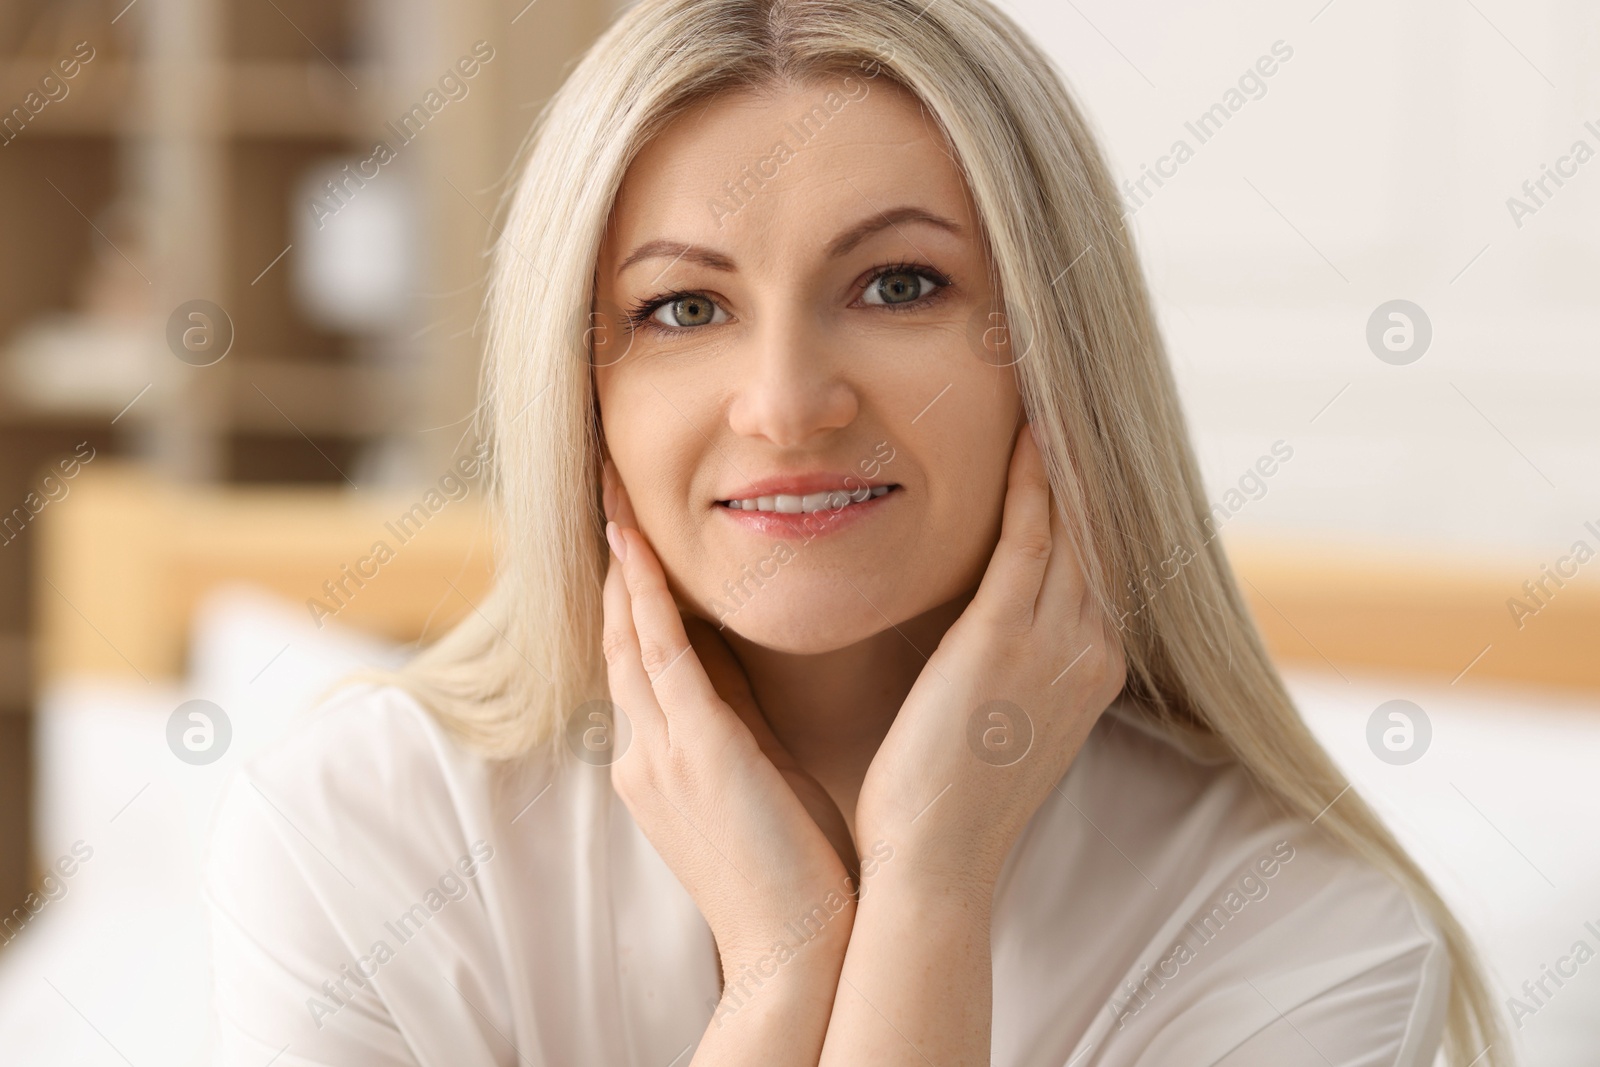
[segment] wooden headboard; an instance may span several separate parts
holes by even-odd
[[[1523,585],[1545,579],[1538,565],[1492,556],[1301,541],[1289,542],[1224,536],[1233,565],[1273,658],[1324,670],[1406,673],[1461,685],[1494,680],[1593,692],[1600,691],[1600,561],[1589,565],[1559,587],[1547,579],[1535,602]],[[1512,610],[1513,597],[1534,612]]]
[[[460,500],[436,494],[431,512],[423,490],[388,495],[331,488],[179,487],[136,467],[103,459],[81,470],[68,496],[41,514],[41,564],[37,584],[40,679],[83,674],[157,678],[182,674],[190,614],[205,591],[228,579],[254,582],[300,603],[318,600],[341,621],[402,642],[441,632],[480,601],[490,582],[490,539],[477,487]],[[1600,691],[1600,562],[1583,568],[1559,588],[1549,581],[1537,613],[1516,618],[1507,602],[1515,596],[1534,607],[1522,584],[1543,577],[1537,567],[1489,558],[1461,558],[1229,535],[1223,531],[1231,559],[1271,653],[1282,663],[1344,673],[1393,671],[1464,684],[1491,679]],[[375,574],[359,587],[345,569]],[[393,556],[377,560],[376,542],[387,544]]]
[[[477,484],[452,481],[445,488],[394,494],[319,487],[179,486],[160,479],[139,466],[102,460],[82,468],[67,496],[41,513],[40,568],[35,593],[40,640],[36,656],[41,682],[67,675],[173,678],[183,674],[190,616],[206,591],[227,581],[249,581],[306,606],[308,618],[328,618],[402,642],[440,633],[479,603],[489,587],[491,543]]]

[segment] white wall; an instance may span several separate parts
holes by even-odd
[[[1399,5],[1370,0],[1198,0],[1001,0],[1052,54],[1100,134],[1117,179],[1136,177],[1182,136],[1197,150],[1130,219],[1150,278],[1210,489],[1218,495],[1278,438],[1296,450],[1261,498],[1231,521],[1249,527],[1343,533],[1376,541],[1469,545],[1538,564],[1584,535],[1583,520],[1600,520],[1600,40],[1600,6],[1578,0],[1427,0]],[[1365,344],[1365,322],[1377,305],[1399,297],[1418,303],[1433,322],[1432,347],[1409,366],[1381,363]],[[1294,55],[1203,145],[1184,128],[1280,39]],[[1517,227],[1505,201],[1580,139],[1598,154]]]

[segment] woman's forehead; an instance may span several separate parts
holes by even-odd
[[[856,74],[774,90],[729,91],[685,111],[640,151],[625,174],[608,226],[600,265],[613,275],[642,243],[665,236],[699,246],[763,245],[781,234],[803,239],[819,251],[845,222],[912,201],[932,214],[953,219],[966,231],[972,222],[971,195],[942,135],[917,98],[891,81]]]

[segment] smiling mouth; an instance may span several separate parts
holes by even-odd
[[[882,486],[866,487],[851,491],[841,490],[826,491],[803,495],[780,494],[742,499],[716,501],[719,507],[750,512],[781,514],[803,514],[821,511],[836,511],[880,497],[901,488],[897,483]]]

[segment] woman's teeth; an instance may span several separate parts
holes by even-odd
[[[837,509],[888,493],[893,486],[864,487],[851,491],[836,490],[804,495],[775,495],[727,502],[725,506],[741,510],[797,514],[829,509]]]

